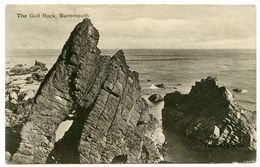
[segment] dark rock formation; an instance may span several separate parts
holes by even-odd
[[[155,84],[156,87],[165,89],[165,88],[164,84]]]
[[[34,83],[34,81],[32,77],[30,76],[29,76],[25,78],[26,82],[26,84],[30,84]],[[44,76],[45,76],[45,75],[44,74]],[[42,80],[43,80],[43,79],[42,78]]]
[[[35,82],[31,79],[31,80],[26,81],[26,84],[31,84]]]
[[[235,92],[241,92],[241,90],[236,88],[232,90]]]
[[[35,65],[29,68],[28,68],[24,65],[22,64],[18,64],[11,68],[7,73],[9,76],[19,75],[22,75],[29,74],[33,72],[44,72],[48,71],[48,69],[44,63],[37,61],[35,61]]]
[[[6,90],[5,95],[6,99],[5,100],[5,105],[6,109],[8,109],[14,112],[15,113],[19,113],[19,111],[21,112],[21,110],[20,110],[18,111],[19,106],[20,108],[20,109],[26,105],[30,103],[32,103],[32,99],[34,98],[35,92],[32,90],[23,90],[18,86],[13,86],[11,87],[10,87]]]
[[[6,77],[5,80],[5,86],[8,87],[12,82],[12,80],[8,77]]]
[[[163,99],[161,95],[159,94],[155,94],[151,95],[148,99],[150,101],[154,103],[157,103],[163,101]]]
[[[16,65],[10,69],[10,72],[9,70],[8,75],[12,76],[15,75],[20,75],[29,74],[30,72],[31,71],[27,68],[23,66],[25,65],[19,64]]]
[[[242,148],[246,150],[256,150],[256,139],[255,112],[250,111],[243,108],[235,101],[233,96],[226,87],[219,87],[217,86],[214,78],[208,77],[207,79],[203,79],[199,82],[196,82],[189,94],[183,95],[176,91],[176,92],[167,94],[164,98],[165,104],[164,108],[162,112],[163,124],[164,127],[178,131],[182,134],[186,135],[188,144],[189,144],[194,148]]]
[[[5,104],[7,109],[15,110],[13,109],[18,107],[15,105],[18,104],[18,94],[21,88],[17,86],[15,88],[14,86],[6,90],[5,95],[5,102],[6,102]]]
[[[44,77],[45,79],[45,73],[43,72],[35,72],[31,74],[31,79],[35,80],[40,82],[43,81]],[[29,81],[31,81],[30,79]]]
[[[165,136],[163,136],[158,120],[149,115],[148,106],[144,99],[141,98],[141,94],[137,72],[130,71],[128,67],[122,50],[118,51],[112,58],[108,56],[101,56],[97,45],[99,38],[99,34],[88,18],[78,24],[72,32],[68,40],[64,46],[58,60],[46,75],[37,92],[26,122],[24,124],[20,133],[21,142],[16,148],[9,161],[12,163],[112,163],[110,162],[144,163],[159,162],[163,160],[162,156],[159,151],[159,147],[163,144],[164,140],[160,139]],[[57,141],[56,133],[59,125],[68,119],[74,121],[61,139]]]
[[[16,152],[20,144],[21,140],[21,136],[20,132],[24,123],[28,120],[27,119],[33,100],[36,91],[35,88],[31,87],[27,87],[22,85],[18,86],[15,83],[11,82],[10,84],[6,84],[5,97],[5,123],[6,141],[5,139],[6,147],[6,162],[9,162],[11,160],[11,156]],[[5,78],[9,78],[8,74]],[[23,65],[18,65],[19,68]],[[14,77],[13,81],[16,79]]]
[[[127,155],[120,155],[115,157],[114,157],[111,163],[118,164],[122,164],[127,162]]]
[[[27,116],[32,104],[35,93],[33,90],[21,90],[21,88],[17,86],[16,87],[12,87],[7,90],[6,91],[6,98],[5,121],[6,141],[6,158],[7,162],[9,161],[11,156],[8,156],[14,154],[17,150],[19,146],[21,140],[21,136],[20,133],[23,123],[26,122]]]
[[[38,61],[35,61],[35,65],[29,68],[30,72],[43,71],[48,71],[48,67],[47,69],[46,64]]]
[[[237,88],[233,89],[234,92],[239,93],[247,93],[247,90],[245,89],[238,89]]]

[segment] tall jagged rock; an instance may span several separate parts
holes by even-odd
[[[36,94],[28,119],[29,121],[24,124],[21,133],[21,140],[18,150],[12,156],[10,162],[15,163],[113,163],[121,162],[134,163],[158,162],[163,160],[158,148],[164,143],[163,135],[157,120],[150,115],[145,101],[141,98],[141,94],[137,72],[129,70],[122,50],[118,51],[112,58],[108,56],[101,56],[100,51],[97,47],[99,36],[98,32],[89,19],[84,19],[83,22],[79,23],[72,32],[61,53],[56,62],[46,76]],[[73,122],[69,129],[61,139],[56,142],[56,132],[60,124],[67,120],[72,120]]]
[[[255,112],[244,109],[236,102],[233,96],[226,87],[219,87],[216,83],[215,78],[208,77],[207,79],[203,79],[195,84],[192,88],[189,94],[182,95],[180,92],[169,93],[164,97],[165,105],[162,113],[163,125],[165,128],[172,129],[186,135],[187,142],[194,148],[204,149],[211,148],[237,148],[245,150],[256,150],[256,139]]]

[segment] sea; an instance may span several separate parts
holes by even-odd
[[[238,103],[245,108],[256,112],[256,51],[251,49],[127,49],[122,51],[124,51],[127,62],[131,70],[139,72],[139,79],[142,90],[142,95],[146,100],[151,94],[158,93],[163,96],[167,93],[178,91],[185,94],[189,92],[192,86],[198,81],[209,76],[216,77],[218,85],[228,87],[233,94]],[[169,162],[183,163],[204,162],[229,162],[232,157],[236,157],[234,161],[238,161],[243,162],[250,161],[249,155],[237,155],[240,153],[227,153],[231,156],[223,156],[223,152],[197,152],[188,148],[185,144],[181,137],[171,131],[163,130],[167,140],[167,145],[168,149],[166,151],[165,160]],[[61,51],[52,49],[30,50],[17,49],[6,51],[6,69],[10,68],[17,64],[25,64],[31,67],[36,60],[46,63],[47,67],[51,68],[56,61]],[[163,102],[157,105],[149,103],[152,106],[151,113],[161,120],[161,110],[163,107]],[[113,56],[118,50],[112,50],[104,49],[101,54]],[[156,88],[155,84],[164,84],[165,89]],[[238,89],[243,91],[238,93],[231,90]]]

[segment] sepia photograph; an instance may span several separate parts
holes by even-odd
[[[6,4],[5,9],[5,150],[5,164],[143,164],[168,163],[172,164],[219,163],[242,163],[251,164],[256,162],[256,10],[255,4],[227,5],[202,5],[146,4],[80,5],[36,5]]]

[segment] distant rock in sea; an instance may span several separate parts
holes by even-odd
[[[16,130],[17,133],[13,134],[16,126],[9,125],[10,133],[5,134],[7,139],[11,138],[16,140],[9,140],[8,146],[13,146],[6,150],[6,157],[9,163],[117,163],[153,163],[160,162],[164,160],[160,150],[164,141],[164,136],[158,120],[149,114],[148,105],[141,96],[141,89],[139,83],[139,76],[137,72],[131,71],[126,63],[123,50],[119,50],[112,58],[108,56],[101,56],[100,51],[97,47],[99,36],[98,32],[89,19],[85,19],[75,27],[63,48],[61,53],[56,62],[44,78],[33,100],[32,106],[28,109],[27,114],[20,122],[17,121],[18,128]],[[67,120],[70,120],[71,125],[66,132],[59,131],[59,137],[56,137],[57,131],[60,125]],[[18,69],[12,70],[14,75],[35,71],[36,67],[27,69],[22,66]],[[19,100],[18,91],[14,91],[8,92],[14,103]],[[46,71],[45,66],[40,63],[35,63],[35,66],[39,67],[40,71]],[[29,97],[23,94],[23,98],[29,99],[31,95],[28,91]],[[13,114],[11,110],[7,113]]]
[[[21,64],[18,64],[11,68],[7,73],[9,76],[19,75],[22,75],[29,74],[33,72],[48,71],[48,67],[47,69],[46,64],[43,63],[38,61],[35,61],[35,65],[29,68],[28,69],[25,65]]]
[[[216,83],[216,79],[209,77],[207,79],[203,79],[199,82],[196,82],[189,93],[184,95],[177,91],[165,95],[164,100],[165,104],[162,113],[162,123],[165,128],[174,130],[186,136],[187,143],[193,148],[205,149],[210,148],[212,149],[217,148],[236,148],[255,151],[256,147],[256,127],[255,123],[256,117],[256,113],[243,108],[237,103],[229,90],[225,87],[219,87]]]
[[[234,92],[239,93],[245,93],[249,92],[245,89],[239,89],[235,88],[237,89],[233,89]]]
[[[155,84],[156,87],[165,89],[166,88],[164,84]]]
[[[154,90],[157,89],[166,89],[165,85],[163,84],[152,84],[149,88]]]
[[[29,72],[31,71],[27,68],[23,66],[25,65],[21,64],[18,64],[16,65],[9,70],[8,73],[9,76],[18,75],[23,75],[31,73]]]

